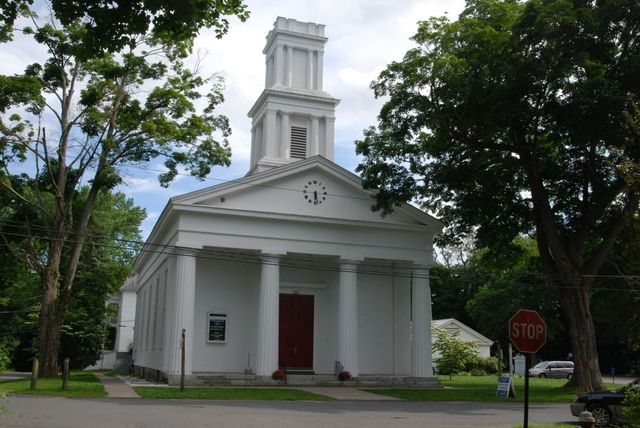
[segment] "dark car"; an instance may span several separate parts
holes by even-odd
[[[572,415],[578,417],[582,411],[587,410],[592,413],[596,421],[596,426],[607,426],[614,422],[626,423],[626,419],[623,411],[623,407],[622,403],[628,390],[640,390],[640,379],[637,379],[631,383],[615,390],[597,391],[579,394],[570,405]]]

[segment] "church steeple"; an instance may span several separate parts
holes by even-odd
[[[258,172],[319,154],[333,161],[335,106],[340,102],[323,91],[323,65],[324,49],[327,39],[324,35],[324,25],[300,22],[293,19],[278,17],[275,22],[273,30],[267,35],[267,42],[263,52],[266,58],[266,74],[264,90],[248,114],[252,119],[252,145],[250,174]]]

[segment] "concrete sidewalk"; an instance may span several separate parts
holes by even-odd
[[[120,379],[116,377],[111,377],[100,374],[96,374],[96,377],[100,380],[104,387],[107,393],[107,398],[140,398],[138,394],[135,392],[131,386]]]
[[[293,388],[313,393],[330,397],[337,400],[376,401],[391,401],[398,400],[397,398],[376,394],[351,387],[291,387]]]
[[[351,387],[303,387],[293,386],[292,388],[327,396],[337,400],[354,401],[390,401],[397,400],[396,398],[375,394]],[[107,393],[108,398],[140,398],[131,386],[131,378],[128,382],[118,377],[111,377],[96,373],[96,376],[104,386]],[[140,379],[140,383],[150,386],[166,387],[166,384],[153,384]]]

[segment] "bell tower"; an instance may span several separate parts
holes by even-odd
[[[248,175],[317,155],[333,160],[334,154],[334,136],[335,108],[339,101],[323,91],[323,63],[324,49],[327,39],[324,35],[325,26],[320,24],[300,22],[293,19],[278,17],[267,37],[266,47],[262,50],[266,58],[265,88],[248,114],[252,121],[252,143],[250,170]]]

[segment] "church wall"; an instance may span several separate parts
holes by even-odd
[[[257,335],[257,320],[260,274],[260,265],[257,259],[251,263],[213,260],[202,258],[197,260],[196,281],[196,304],[194,314],[194,323],[193,372],[229,372],[242,373],[247,366],[248,354],[251,354],[251,364],[255,369]],[[224,313],[227,317],[226,343],[208,343],[208,312]]]
[[[136,320],[138,320],[134,333],[134,352],[133,357],[135,365],[158,370],[162,370],[163,362],[163,355],[166,348],[166,339],[165,331],[168,302],[168,264],[166,258],[164,262],[157,264],[155,270],[146,274],[146,280],[138,287],[136,302]]]
[[[409,328],[410,307],[409,300],[410,287],[408,279],[378,274],[358,274],[358,320],[359,344],[359,369],[361,374],[409,375],[410,371],[410,351]]]

